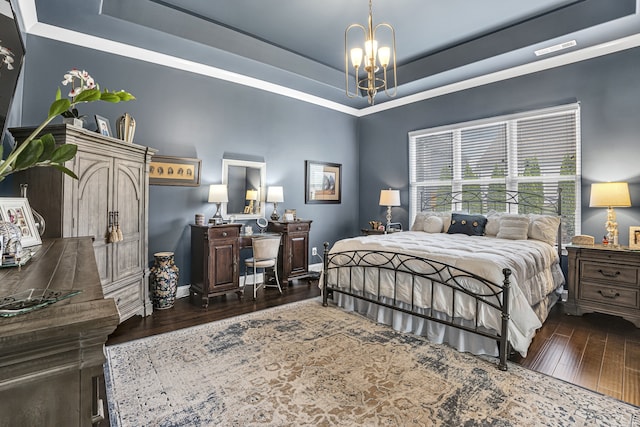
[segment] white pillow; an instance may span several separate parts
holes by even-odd
[[[529,220],[528,216],[522,215],[506,214],[501,217],[499,231],[497,234],[497,238],[516,240],[526,240],[528,236],[529,224]]]
[[[423,230],[428,233],[439,233],[443,232],[444,222],[442,218],[438,216],[433,215],[431,216],[427,216],[423,224]]]
[[[500,228],[500,219],[505,214],[492,211],[486,215],[487,219],[487,223],[485,227],[485,236],[497,236]]]
[[[558,229],[561,220],[560,216],[532,214],[529,214],[530,222],[528,233],[529,238],[545,242],[553,246],[556,244]]]

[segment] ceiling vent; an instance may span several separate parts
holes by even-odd
[[[536,56],[540,56],[544,55],[561,50],[576,46],[577,42],[575,40],[571,40],[566,42],[541,49],[537,50],[534,52]]]

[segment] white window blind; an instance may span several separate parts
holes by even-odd
[[[481,195],[480,199],[496,199],[491,194],[503,194],[507,190],[531,193],[526,202],[538,206],[544,203],[544,198],[555,198],[560,187],[562,191],[563,240],[567,241],[580,231],[580,117],[579,103],[558,107],[456,124],[442,127],[409,132],[410,171],[410,220],[412,224],[416,213],[438,203],[438,195],[445,191],[471,191]],[[490,210],[504,211],[505,206],[479,202],[468,207],[470,211],[483,212]],[[520,206],[520,214],[536,210]]]

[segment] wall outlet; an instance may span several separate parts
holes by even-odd
[[[312,247],[312,256],[316,256],[317,254],[317,247]]]

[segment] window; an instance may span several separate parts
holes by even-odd
[[[410,177],[410,223],[414,220],[416,213],[438,203],[439,194],[455,191],[470,191],[481,195],[476,202],[469,205],[469,210],[477,213],[491,210],[504,211],[506,207],[498,203],[488,203],[507,190],[530,193],[527,204],[542,205],[546,197],[554,200],[560,188],[562,193],[563,241],[568,242],[574,234],[580,234],[580,112],[579,103],[557,107],[416,131],[409,133]],[[519,213],[530,213],[530,209],[520,207]]]

